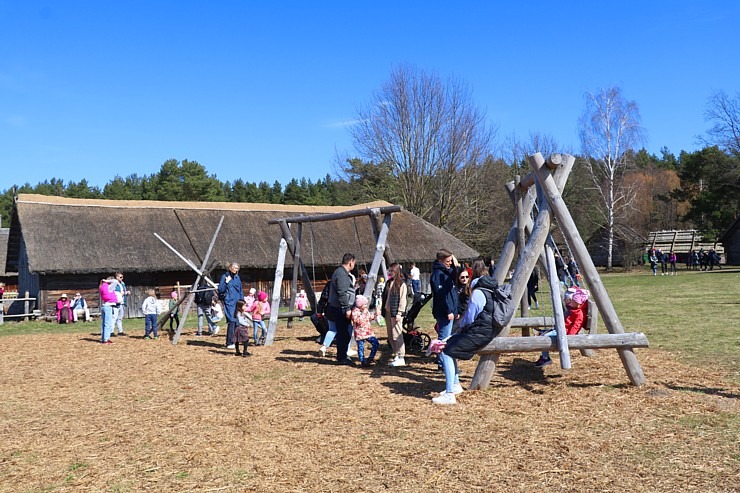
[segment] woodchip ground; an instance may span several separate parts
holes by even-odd
[[[534,353],[505,355],[489,390],[463,393],[456,406],[434,406],[429,399],[443,388],[443,376],[428,358],[409,355],[407,368],[388,368],[385,348],[378,365],[368,368],[339,366],[319,356],[315,330],[306,322],[287,330],[282,323],[274,346],[252,348],[253,357],[241,359],[223,348],[224,336],[197,338],[187,331],[177,347],[166,340],[143,341],[141,331],[102,347],[94,333],[10,336],[0,340],[0,492],[187,492],[339,492],[472,492],[590,491],[613,492],[740,492],[739,387],[721,367],[710,371],[685,365],[673,354],[651,349],[635,351],[650,383],[639,388],[631,387],[615,350],[601,351],[595,359],[573,354],[573,369],[565,372],[556,364],[540,369],[533,368]],[[469,383],[476,362],[462,362],[463,387]]]

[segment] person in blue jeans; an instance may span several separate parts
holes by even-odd
[[[338,364],[352,364],[347,355],[348,347],[351,340],[350,329],[351,311],[355,301],[354,282],[350,273],[355,267],[355,256],[350,253],[345,253],[342,259],[342,263],[333,273],[330,281],[331,285],[326,312],[327,318],[330,322],[330,331],[333,325],[336,329],[337,359]]]
[[[238,273],[240,269],[239,263],[233,262],[229,264],[228,269],[222,276],[219,283],[218,291],[219,299],[223,300],[224,311],[227,321],[226,349],[235,349],[235,330],[237,325],[237,321],[235,313],[237,301],[242,300],[244,296],[242,288],[242,283]]]
[[[438,325],[438,339],[443,340],[450,336],[455,318],[460,315],[459,297],[456,288],[455,282],[459,265],[455,257],[449,250],[441,249],[437,253],[430,278],[430,282],[433,298],[433,315]],[[463,392],[459,380],[456,360],[442,352],[439,356],[445,376],[446,384],[445,391],[433,400],[449,395],[454,402],[454,395]]]

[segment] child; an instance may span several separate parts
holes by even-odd
[[[218,335],[219,331],[218,322],[223,319],[223,310],[221,305],[216,296],[214,296],[212,300],[211,307],[211,319],[214,324],[214,328],[212,332],[212,336]]]
[[[305,290],[301,290],[298,294],[295,303],[295,308],[300,311],[304,311],[308,309],[308,301],[307,296]],[[300,318],[301,322],[304,319],[302,315]]]
[[[178,292],[174,289],[171,294],[171,299],[169,302],[170,318],[170,322],[169,326],[170,332],[173,332],[173,320],[178,328],[180,323],[179,318],[179,307],[177,303],[178,299]]]
[[[250,288],[249,293],[244,299],[246,307],[246,315],[248,318],[249,323],[248,327],[253,328],[253,321],[252,314],[250,309],[256,300],[256,288]]]
[[[587,290],[574,287],[567,290],[565,294],[565,303],[567,310],[565,320],[566,335],[575,335],[580,332],[586,319],[589,294]],[[540,357],[535,364],[536,368],[546,366],[552,363],[548,351],[543,351]],[[543,334],[545,336],[551,336],[556,335],[556,330],[551,330]]]
[[[150,334],[153,332],[154,339],[159,339],[157,325],[157,317],[159,313],[159,305],[156,298],[154,289],[147,290],[148,297],[144,301],[142,305],[142,311],[145,316],[145,334],[144,339],[148,340],[151,339]]]
[[[247,351],[249,335],[249,325],[251,321],[247,316],[247,306],[244,300],[238,300],[236,306],[234,314],[237,320],[237,326],[235,332],[235,343],[236,355],[246,357],[252,355]],[[243,346],[243,350],[240,354],[239,347],[240,342]]]
[[[261,290],[258,294],[257,299],[250,308],[250,311],[252,315],[255,345],[263,345],[266,338],[266,329],[263,320],[264,316],[270,314],[271,310],[270,305],[267,301],[267,293]],[[261,334],[258,339],[258,326],[261,330]]]
[[[372,329],[371,323],[376,317],[376,313],[370,313],[368,308],[369,302],[366,296],[360,295],[356,295],[355,308],[353,308],[351,316],[354,333],[357,344],[358,355],[362,366],[370,366],[373,362],[379,346],[379,342]],[[365,359],[364,346],[366,341],[371,344],[371,349],[369,357]]]

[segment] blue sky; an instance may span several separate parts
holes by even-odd
[[[531,131],[552,135],[560,144],[578,150],[577,120],[584,107],[583,94],[613,84],[621,85],[624,96],[638,103],[648,137],[646,148],[656,155],[664,145],[674,152],[699,149],[695,138],[709,127],[703,117],[707,98],[714,89],[733,95],[740,89],[740,2],[728,1],[508,2],[375,1],[371,2],[125,1],[0,1],[0,189],[27,182],[33,184],[54,177],[103,185],[116,175],[155,173],[167,158],[197,160],[221,180],[280,181],[284,186],[292,177],[316,180],[333,171],[337,155],[354,155],[346,126],[399,63],[462,79],[473,89],[473,97],[503,138],[514,134],[525,140]]]

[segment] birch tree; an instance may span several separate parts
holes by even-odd
[[[586,167],[589,172],[595,190],[600,200],[598,210],[601,224],[606,230],[608,241],[607,270],[613,267],[613,250],[615,230],[615,224],[625,211],[631,207],[636,197],[636,186],[624,178],[633,165],[630,150],[634,151],[644,140],[644,131],[640,124],[641,119],[637,102],[625,100],[620,87],[611,86],[594,93],[585,93],[586,105],[579,122],[579,134]]]
[[[705,120],[711,123],[712,127],[707,132],[707,136],[699,139],[704,143],[710,146],[716,145],[722,149],[737,156],[740,155],[740,92],[736,93],[735,97],[731,98],[723,91],[716,91],[709,97],[705,112]]]
[[[484,113],[473,103],[472,92],[464,82],[453,78],[444,81],[435,74],[401,65],[392,71],[390,77],[370,99],[368,103],[357,111],[357,122],[349,129],[355,149],[366,160],[388,168],[393,178],[389,183],[391,195],[410,211],[441,227],[446,226],[457,213],[463,213],[465,193],[476,178],[475,165],[488,155],[493,133],[484,122]]]

